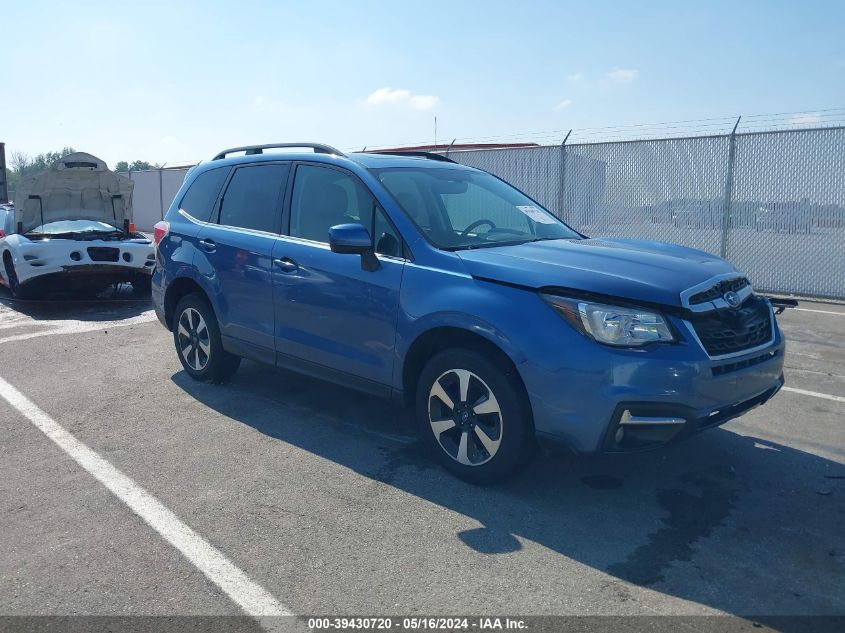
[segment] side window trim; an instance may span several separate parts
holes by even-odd
[[[374,202],[373,219],[371,227],[368,229],[374,242],[374,248],[376,245],[375,226],[377,213],[381,213],[383,219],[397,237],[399,242],[399,255],[392,255],[375,252],[376,256],[389,258],[394,260],[413,261],[413,257],[407,243],[398,230],[389,215],[379,202],[373,197]]]
[[[219,223],[220,211],[223,199],[233,177],[239,166],[233,166],[230,170],[219,192],[210,216],[209,221],[210,224],[220,225]]]
[[[220,227],[241,231],[253,231],[265,234],[280,235],[282,230],[283,214],[279,212],[284,208],[280,207],[286,198],[288,188],[292,182],[291,174],[294,164],[290,161],[276,160],[274,161],[260,161],[235,165],[230,171],[218,195],[209,223],[214,224]],[[266,165],[284,165],[288,167],[284,183],[282,183],[276,205],[274,225],[272,231],[266,231],[237,226],[220,224],[220,215],[224,199],[232,180],[239,169],[244,169],[256,166],[264,166]]]

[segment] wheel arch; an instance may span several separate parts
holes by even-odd
[[[518,385],[533,426],[530,403],[525,386],[515,361],[500,345],[480,333],[451,325],[441,325],[424,331],[413,340],[404,356],[402,371],[403,402],[410,407],[415,401],[417,384],[421,372],[430,358],[442,351],[449,349],[465,349],[482,354],[499,367],[507,367],[512,373]]]
[[[214,312],[214,307],[206,290],[192,277],[183,276],[175,279],[169,284],[165,293],[164,302],[164,309],[165,319],[168,329],[172,331],[173,327],[173,318],[176,307],[181,299],[187,295],[194,293],[204,297]]]
[[[0,256],[0,263],[2,263],[2,268],[0,271],[0,276],[8,285],[8,274],[7,270],[9,262],[14,259],[9,248],[4,246],[2,253]]]
[[[0,265],[2,265],[2,269],[0,269],[0,274],[6,283],[10,284],[8,277],[8,270],[10,266],[15,270],[15,263],[14,265],[15,255],[11,247],[7,244],[3,246],[2,252],[0,255]]]

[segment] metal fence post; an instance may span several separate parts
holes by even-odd
[[[159,219],[164,220],[164,206],[163,183],[163,167],[158,169],[159,190],[159,194],[160,210]]]
[[[720,254],[722,258],[727,258],[731,206],[732,200],[733,178],[736,148],[736,131],[741,119],[741,115],[737,120],[730,135],[728,161],[723,205],[722,222],[722,231],[720,249]]]
[[[558,207],[559,218],[565,221],[564,215],[566,196],[566,182],[565,178],[566,172],[566,143],[573,129],[570,129],[563,140],[560,146],[560,177],[559,184]]]

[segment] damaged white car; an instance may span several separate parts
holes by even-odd
[[[132,181],[111,171],[102,160],[85,153],[74,153],[53,164],[50,169],[26,179],[16,191],[13,220],[0,235],[1,281],[18,298],[30,297],[52,288],[98,290],[118,282],[130,282],[137,291],[148,291],[155,262],[154,247],[149,239],[135,231],[132,221]]]

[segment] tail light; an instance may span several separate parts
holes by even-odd
[[[158,247],[162,239],[168,234],[169,230],[169,223],[165,221],[160,221],[154,225],[154,229],[153,240],[155,246]]]
[[[128,233],[133,234],[136,232],[136,227],[134,223],[129,223],[128,226]]]
[[[4,238],[6,235],[6,233],[4,229],[0,229],[0,238]]]

